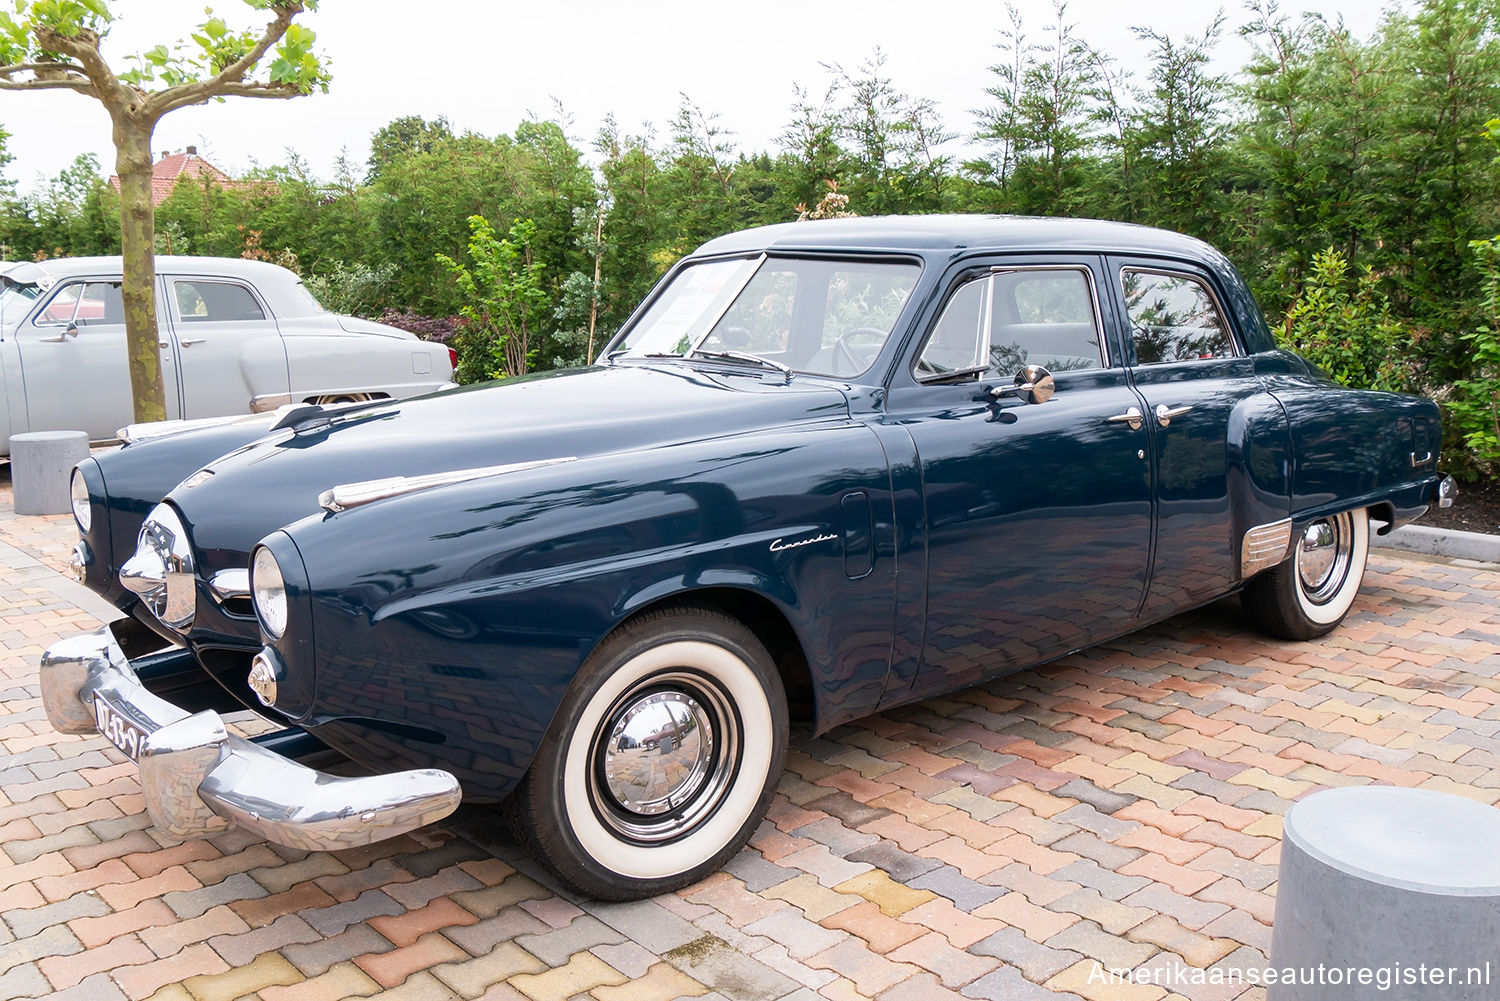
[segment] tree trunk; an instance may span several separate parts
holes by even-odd
[[[155,302],[154,213],[152,182],[151,128],[116,120],[115,130],[122,222],[123,283],[122,290],[134,418],[138,422],[166,420],[167,416]]]

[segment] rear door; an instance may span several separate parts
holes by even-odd
[[[42,306],[16,330],[25,392],[29,430],[85,430],[93,440],[109,439],[133,419],[133,400],[119,277],[67,279],[45,294]],[[168,419],[179,416],[176,379],[169,347],[160,347]]]
[[[289,384],[285,350],[277,326],[269,309],[249,284],[232,278],[168,275],[163,278],[172,334],[178,354],[183,394],[183,416],[190,419],[251,412],[253,398],[286,396]]]
[[[1238,556],[1231,505],[1230,429],[1237,404],[1262,390],[1261,385],[1210,273],[1178,262],[1118,257],[1110,260],[1112,283],[1127,324],[1132,382],[1145,400],[1157,496],[1157,534],[1150,586],[1143,610],[1147,618],[1159,618],[1227,591],[1238,578]]]

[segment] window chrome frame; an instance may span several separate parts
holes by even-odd
[[[1117,275],[1118,285],[1121,295],[1122,318],[1127,336],[1131,368],[1199,362],[1222,361],[1248,356],[1235,325],[1230,321],[1230,315],[1208,276],[1189,270],[1175,270],[1161,266],[1140,266],[1121,264]],[[1206,290],[1213,306],[1218,313],[1229,341],[1232,353],[1226,357],[1187,359],[1177,359],[1169,361],[1141,362],[1135,358],[1134,326],[1124,292],[1124,274],[1128,271],[1143,274],[1151,274],[1171,278],[1184,278],[1196,282]]]
[[[1114,364],[1102,315],[1101,301],[1092,267],[1085,263],[1047,263],[1032,265],[997,264],[990,266],[982,278],[977,275],[971,281],[983,280],[988,283],[981,322],[981,333],[985,356],[989,355],[992,344],[992,331],[995,288],[995,280],[1001,275],[1064,271],[1081,272],[1085,278],[1092,309],[1092,319],[1096,332],[1102,371],[1124,367],[1123,362],[1118,365]],[[953,377],[957,372],[941,374],[918,374],[916,367],[958,289],[969,283],[963,282],[954,286],[953,293],[946,297],[937,315],[923,337],[910,365],[911,378],[920,386],[931,385]],[[980,382],[985,372],[979,372]]]
[[[218,276],[179,274],[161,275],[167,286],[168,307],[173,321],[192,325],[202,323],[227,323],[231,324],[265,322],[275,322],[275,314],[253,286],[247,281],[231,276]],[[246,292],[261,311],[262,315],[259,319],[242,319],[230,320],[207,317],[189,319],[182,313],[176,287],[178,283],[196,284],[201,283],[237,286]]]

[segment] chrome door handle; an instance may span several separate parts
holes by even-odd
[[[170,346],[170,342],[167,340],[158,340],[159,347],[165,348]]]
[[[1131,406],[1125,413],[1108,417],[1107,422],[1128,424],[1131,430],[1139,430],[1143,424],[1144,415],[1137,407]]]
[[[1172,419],[1179,417],[1189,412],[1194,408],[1190,404],[1171,408],[1164,404],[1158,404],[1155,409],[1155,415],[1160,426],[1165,428],[1169,425]]]
[[[189,347],[195,344],[203,342],[205,338],[198,338],[194,339],[180,339],[179,344],[183,347]]]

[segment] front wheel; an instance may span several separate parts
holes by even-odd
[[[787,742],[787,707],[780,676],[761,642],[738,621],[710,609],[682,608],[647,614],[614,632],[581,668],[507,809],[518,840],[557,876],[596,899],[634,899],[678,889],[715,871],[744,844],[761,819],[781,773]]]
[[[1288,639],[1306,640],[1329,633],[1346,617],[1359,590],[1367,563],[1369,540],[1368,512],[1362,508],[1315,521],[1302,531],[1291,555],[1280,564],[1249,581],[1242,593],[1242,604],[1250,618],[1264,631]]]

